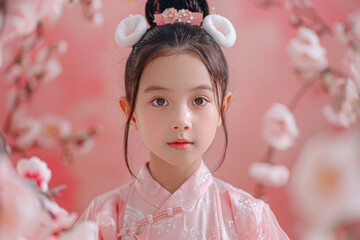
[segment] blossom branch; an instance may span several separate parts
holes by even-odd
[[[294,96],[287,107],[278,104],[267,112],[265,118],[265,128],[263,132],[269,143],[269,149],[266,154],[259,169],[255,171],[255,167],[252,168],[252,174],[254,178],[258,179],[255,192],[257,197],[264,197],[265,191],[265,186],[262,182],[265,175],[270,176],[272,175],[269,165],[274,167],[273,154],[277,149],[283,150],[292,145],[297,134],[296,126],[291,113],[295,108],[309,88],[319,81],[326,92],[335,98],[332,103],[324,107],[323,112],[325,116],[332,124],[346,127],[355,122],[360,111],[359,90],[355,87],[350,75],[333,66],[328,66],[328,61],[326,57],[326,49],[320,45],[319,35],[320,36],[326,33],[339,39],[355,52],[358,48],[357,41],[360,40],[360,36],[356,31],[356,21],[360,22],[360,16],[353,16],[346,28],[340,24],[334,32],[321,17],[310,1],[304,0],[296,0],[284,2],[269,0],[264,0],[258,4],[260,7],[265,8],[275,7],[287,10],[293,14],[290,23],[295,27],[299,28],[298,37],[290,41],[287,50],[294,63],[296,69],[297,75],[306,80],[303,85]],[[355,67],[351,66],[354,75],[358,80],[360,85],[359,73]],[[263,176],[259,175],[260,168],[266,169],[271,172],[263,172]],[[341,106],[335,109],[334,106]]]

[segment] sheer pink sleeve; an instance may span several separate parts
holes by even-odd
[[[93,200],[83,213],[79,219],[78,223],[82,221],[94,221],[97,225],[99,229],[99,240],[108,240],[116,238],[118,234],[119,230],[119,226],[122,227],[122,222],[119,222],[119,215],[122,212],[124,203],[123,201],[117,193],[112,195],[101,201],[98,198]]]
[[[95,215],[95,213],[96,199],[93,199],[88,206],[83,212],[79,218],[77,222],[89,221],[93,221],[96,222]]]

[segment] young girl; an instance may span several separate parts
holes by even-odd
[[[93,220],[99,226],[99,239],[272,239],[289,239],[279,226],[275,217],[267,204],[232,186],[213,177],[201,158],[213,141],[217,128],[222,126],[226,139],[225,146],[227,146],[227,134],[224,115],[233,95],[227,90],[228,69],[227,63],[220,46],[231,46],[235,40],[235,32],[231,24],[225,17],[209,14],[208,6],[205,0],[167,0],[159,1],[149,0],[146,5],[146,18],[151,27],[147,30],[147,23],[141,15],[131,16],[120,23],[116,32],[116,40],[122,46],[133,46],[132,50],[126,64],[125,75],[126,97],[120,98],[120,106],[127,117],[124,140],[125,160],[130,172],[134,177],[134,181],[103,195],[96,197],[82,216],[80,220]],[[128,133],[131,126],[138,131],[149,151],[148,160],[137,175],[132,172],[128,160]]]

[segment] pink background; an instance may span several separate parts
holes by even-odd
[[[96,143],[95,148],[87,155],[76,154],[75,162],[71,165],[62,164],[60,153],[55,150],[34,150],[32,153],[47,161],[53,172],[51,187],[66,183],[69,189],[63,191],[63,196],[57,199],[62,206],[70,211],[82,211],[93,197],[128,182],[131,178],[125,166],[122,147],[123,127],[125,119],[118,105],[118,99],[123,93],[123,69],[130,49],[121,49],[114,43],[114,30],[119,21],[131,14],[143,14],[145,1],[105,0],[103,11],[105,22],[101,27],[95,27],[84,19],[78,5],[71,9],[66,9],[61,19],[51,28],[46,29],[47,41],[67,40],[69,47],[68,53],[60,58],[65,71],[59,78],[41,88],[29,106],[30,114],[38,117],[47,112],[63,116],[72,121],[74,132],[100,122],[104,127],[104,132],[95,138]],[[263,159],[267,146],[260,133],[263,114],[273,102],[288,104],[302,83],[294,75],[292,65],[285,51],[288,40],[296,35],[296,31],[288,24],[289,14],[280,9],[263,10],[256,7],[253,1],[225,0],[227,1],[213,0],[208,3],[216,8],[216,13],[226,16],[234,24],[238,37],[235,46],[224,51],[229,63],[230,71],[230,89],[233,94],[233,100],[227,113],[227,120],[229,135],[229,144],[227,158],[222,167],[213,175],[253,194],[255,183],[249,176],[247,170],[251,163]],[[275,153],[276,161],[291,168],[305,142],[311,135],[331,127],[326,121],[320,111],[323,105],[329,100],[317,84],[307,93],[294,112],[301,134],[295,146],[286,151]],[[295,218],[291,212],[286,188],[268,188],[268,200],[281,225],[292,239],[296,239],[294,227]],[[348,13],[360,8],[360,2],[356,0],[315,0],[314,5],[330,26],[336,21],[344,21]],[[342,68],[343,47],[333,39],[326,37],[321,42],[328,50],[330,64]],[[130,153],[136,170],[142,162],[147,161],[147,153],[138,135],[134,133],[131,138],[131,146]],[[216,160],[221,157],[222,139],[222,132],[220,131],[213,147],[205,157],[205,161],[210,168],[216,165]],[[9,86],[0,82],[0,124],[4,122],[6,95]]]

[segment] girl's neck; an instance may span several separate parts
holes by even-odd
[[[171,193],[173,193],[197,170],[201,163],[201,158],[185,166],[174,166],[169,164],[165,161],[151,155],[149,166],[149,170],[153,178],[164,188]]]

